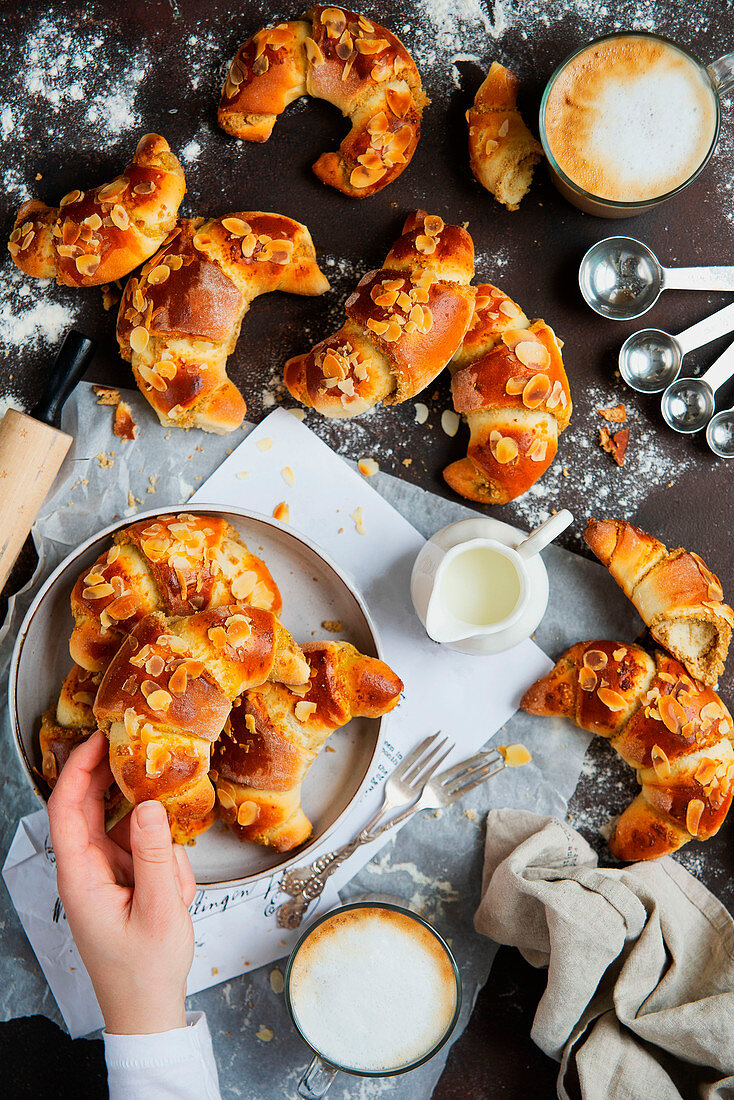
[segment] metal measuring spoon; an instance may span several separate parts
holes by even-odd
[[[599,241],[588,250],[581,262],[579,273],[579,284],[582,295],[590,308],[602,316],[614,320],[632,320],[646,313],[656,302],[663,290],[674,289],[683,290],[734,291],[734,266],[664,268],[652,250],[642,242],[630,237],[616,236]]]
[[[734,375],[734,344],[731,344],[702,376],[678,378],[665,390],[661,402],[661,411],[666,422],[673,430],[685,434],[692,434],[705,427],[715,412],[715,395],[717,390]]]
[[[706,440],[709,447],[714,454],[723,459],[734,459],[734,408],[730,408],[721,411],[712,417],[708,424],[706,431]]]
[[[631,335],[623,344],[619,353],[619,370],[624,381],[633,389],[642,393],[658,393],[666,389],[680,374],[683,358],[688,352],[704,345],[734,330],[734,304],[730,304],[680,333],[677,337],[658,329],[643,329]]]

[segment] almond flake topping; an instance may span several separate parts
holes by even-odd
[[[697,836],[702,815],[705,808],[703,801],[699,799],[692,799],[688,804],[686,812],[686,830],[693,836]]]
[[[670,779],[671,771],[669,759],[663,749],[658,745],[654,743],[651,753],[651,760],[658,779],[665,780]]]
[[[598,697],[602,704],[615,713],[626,709],[627,704],[623,696],[618,692],[606,686],[601,686],[598,691]]]
[[[316,703],[304,700],[301,700],[295,704],[294,713],[299,722],[306,722],[311,715],[316,711],[317,707]]]

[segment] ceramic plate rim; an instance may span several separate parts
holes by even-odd
[[[8,704],[13,744],[25,775],[36,796],[43,806],[47,806],[47,801],[37,782],[23,742],[17,710],[17,691],[19,667],[23,648],[34,617],[61,574],[77,559],[96,542],[133,523],[156,517],[188,512],[219,515],[226,519],[230,516],[259,522],[299,542],[318,557],[336,576],[349,592],[363,615],[378,658],[384,660],[380,634],[364,598],[347,571],[337,564],[325,550],[303,533],[272,517],[249,509],[196,502],[151,509],[115,521],[100,529],[69,552],[44,581],[26,611],[15,638],[9,667],[8,688]],[[249,885],[281,873],[294,864],[311,862],[310,855],[347,819],[358,803],[372,775],[383,746],[385,715],[377,719],[375,746],[357,790],[342,811],[317,839],[295,850],[295,854],[267,869],[237,878],[197,884],[200,889],[213,890]]]

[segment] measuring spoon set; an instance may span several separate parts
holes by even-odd
[[[715,414],[715,394],[734,374],[734,343],[727,349],[700,378],[680,377],[684,355],[734,330],[734,303],[675,335],[653,328],[644,328],[628,337],[620,349],[619,366],[621,376],[632,389],[645,394],[662,393],[661,410],[666,423],[678,433],[692,434],[706,428],[707,443],[716,456],[727,459],[734,458],[734,407]],[[734,291],[734,266],[665,268],[647,245],[632,238],[617,236],[600,241],[589,249],[579,267],[579,287],[589,307],[605,318],[626,321],[642,316],[656,303],[663,290],[674,289],[717,291]]]

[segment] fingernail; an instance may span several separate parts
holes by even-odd
[[[158,830],[167,822],[167,818],[165,810],[161,803],[155,800],[151,800],[140,804],[136,808],[136,819],[139,826],[142,830]]]

